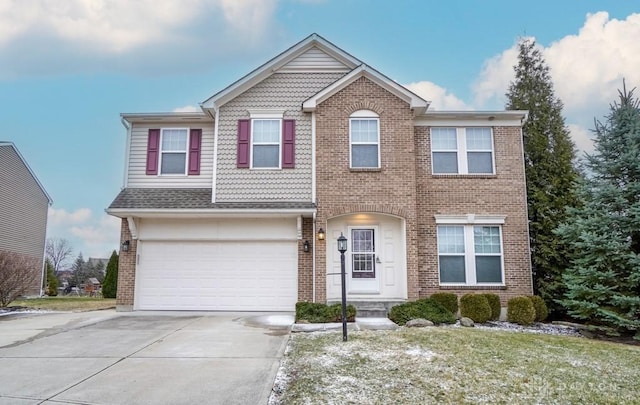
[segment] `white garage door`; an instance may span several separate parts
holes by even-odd
[[[213,242],[165,242],[149,241],[139,243],[139,262],[137,268],[136,308],[143,310],[220,310],[243,311],[293,311],[297,298],[297,244],[293,242],[246,242],[219,241]]]

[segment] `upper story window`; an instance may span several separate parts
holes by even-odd
[[[432,165],[434,174],[495,174],[494,163],[493,140],[491,128],[486,127],[470,128],[443,128],[433,127],[431,131]]]
[[[380,151],[379,116],[373,112],[368,110],[360,110],[353,113],[350,117],[350,156],[351,168],[380,168]]]
[[[165,175],[177,174],[186,175],[186,167],[188,144],[188,130],[184,128],[163,128],[161,131],[160,170],[160,174]]]
[[[202,129],[170,128],[150,128],[148,132],[146,156],[146,175],[200,175],[200,169],[202,134]]]
[[[278,119],[252,119],[252,168],[280,168],[281,144],[282,120]]]

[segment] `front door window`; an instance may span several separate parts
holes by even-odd
[[[373,229],[351,229],[351,254],[352,264],[351,268],[352,274],[352,278],[357,279],[375,278],[375,237]]]

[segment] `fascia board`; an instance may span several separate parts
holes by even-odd
[[[303,111],[308,112],[314,111],[318,105],[352,83],[360,77],[365,77],[408,103],[417,113],[422,114],[429,107],[429,102],[421,98],[412,92],[385,76],[376,70],[368,66],[363,64],[353,70],[349,73],[303,102]]]
[[[472,111],[430,111],[415,118],[414,124],[417,126],[429,126],[433,125],[448,126],[463,125],[516,126],[520,126],[525,122],[528,117],[528,111],[520,110],[479,111]]]
[[[132,217],[143,217],[150,218],[154,217],[161,218],[174,218],[231,217],[269,217],[273,216],[280,217],[293,217],[302,215],[307,216],[313,215],[316,211],[315,209],[228,209],[223,209],[106,209],[105,212],[110,215],[121,218]]]
[[[124,113],[120,114],[122,120],[124,120],[130,124],[137,123],[165,122],[188,121],[196,121],[213,122],[213,118],[209,115],[202,112],[172,112],[168,113]]]
[[[352,56],[323,38],[316,34],[312,34],[283,52],[252,71],[203,102],[201,104],[202,108],[207,109],[213,109],[218,108],[237,96],[269,77],[279,69],[314,46],[316,46],[341,62],[352,68],[362,63]]]

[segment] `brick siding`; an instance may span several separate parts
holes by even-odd
[[[127,219],[122,219],[121,224],[121,230],[120,247],[125,240],[130,240],[129,252],[120,251],[119,258],[116,304],[117,310],[132,310],[134,302],[135,278],[135,271],[137,251],[137,240],[132,239]]]

